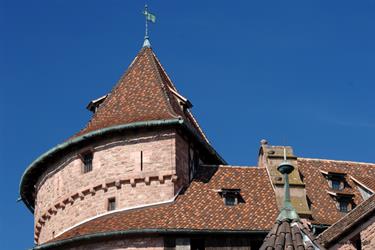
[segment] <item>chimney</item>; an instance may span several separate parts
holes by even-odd
[[[258,157],[258,167],[262,167],[266,168],[271,182],[274,188],[274,189],[279,210],[283,207],[284,187],[284,176],[279,172],[277,168],[284,160],[284,148],[285,150],[285,155],[286,159],[290,164],[294,166],[294,170],[289,174],[289,181],[290,193],[291,201],[293,206],[296,210],[300,217],[305,218],[309,218],[311,215],[311,210],[308,204],[305,186],[298,168],[297,156],[294,155],[293,148],[290,146],[273,146],[268,144],[267,140],[261,140],[261,144]]]

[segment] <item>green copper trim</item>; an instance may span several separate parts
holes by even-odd
[[[34,247],[29,250],[36,250],[55,249],[69,244],[73,244],[77,242],[97,240],[114,237],[120,237],[136,235],[143,234],[150,234],[165,235],[169,234],[190,235],[215,234],[231,234],[229,235],[238,234],[246,234],[257,235],[255,234],[263,235],[262,238],[270,231],[264,230],[255,230],[251,231],[245,230],[205,230],[183,229],[136,229],[134,230],[114,231],[108,232],[96,233],[85,235],[75,237],[54,242],[42,244]]]
[[[299,220],[299,218],[298,214],[293,206],[291,202],[290,194],[289,181],[289,175],[294,169],[293,165],[285,160],[278,166],[278,171],[284,175],[284,197],[283,206],[277,218],[278,221],[288,220],[295,221]]]
[[[215,150],[212,146],[202,139],[195,129],[194,129],[181,118],[175,118],[177,119],[159,120],[139,122],[114,126],[90,132],[72,139],[56,146],[40,156],[29,165],[22,175],[19,187],[20,197],[27,207],[33,214],[34,210],[34,205],[30,200],[31,196],[27,194],[33,193],[35,189],[34,185],[35,185],[38,176],[46,170],[40,169],[45,162],[56,155],[58,153],[70,147],[75,147],[82,143],[94,138],[105,135],[109,133],[132,129],[163,126],[171,126],[176,125],[181,126],[187,130],[213,157],[217,160],[219,164],[226,164],[226,162]]]

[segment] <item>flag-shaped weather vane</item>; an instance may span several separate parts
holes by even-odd
[[[149,42],[148,29],[148,24],[149,22],[154,23],[156,22],[156,16],[148,11],[148,7],[146,3],[143,13],[143,14],[145,17],[145,35],[144,40],[143,47],[151,47],[150,40]]]

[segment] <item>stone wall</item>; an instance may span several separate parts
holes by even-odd
[[[148,237],[146,238],[130,238],[119,240],[107,240],[99,242],[95,242],[88,244],[82,244],[81,246],[64,248],[64,250],[106,250],[110,249],[123,250],[151,250],[163,250],[164,248],[163,237]]]
[[[341,250],[356,250],[356,249],[350,241],[349,241],[345,243],[343,243],[336,249]]]
[[[109,139],[96,144],[72,155],[68,155],[54,166],[50,166],[49,170],[38,180],[35,213],[35,242],[40,244],[50,240],[65,230],[85,220],[107,212],[107,203],[109,198],[116,197],[116,209],[120,209],[166,201],[172,199],[181,186],[187,184],[188,160],[188,146],[184,140],[172,130],[154,132],[145,132]],[[83,173],[83,163],[78,153],[90,149],[93,153],[93,170],[87,173]],[[141,150],[142,154],[142,170],[141,167]]]
[[[372,224],[368,226],[365,230],[362,231],[360,235],[362,244],[362,249],[367,250],[371,250],[375,249],[375,222],[372,223]]]
[[[360,240],[361,244],[361,249],[364,250],[371,250],[375,249],[375,221],[372,222],[372,224],[370,220],[370,224],[367,226],[361,231],[360,230],[362,229],[358,228],[351,232],[355,236],[354,237],[344,242],[340,242],[332,247],[332,249],[345,250],[354,250],[358,249],[355,246],[357,240]]]
[[[188,143],[178,134],[176,136],[176,172],[179,179],[176,185],[178,185],[177,189],[181,186],[187,186],[189,182],[189,149],[190,147]]]

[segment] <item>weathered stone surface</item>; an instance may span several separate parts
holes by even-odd
[[[64,250],[106,250],[110,249],[123,250],[134,250],[132,249],[143,250],[145,249],[150,250],[160,250],[164,249],[163,238],[159,237],[149,237],[145,238],[130,238],[119,240],[108,241],[100,242],[95,242],[88,244],[83,244],[76,247],[72,247],[64,248]]]
[[[188,184],[188,157],[189,145],[173,130],[162,131],[137,133],[130,136],[115,138],[93,145],[89,148],[93,153],[93,170],[87,173],[83,173],[83,163],[78,153],[74,155],[68,155],[55,166],[51,166],[49,170],[38,182],[38,189],[35,213],[35,238],[38,244],[51,240],[65,230],[77,224],[93,217],[107,212],[108,198],[116,197],[116,209],[123,209],[171,200],[181,186]],[[78,152],[85,152],[85,148]]]

